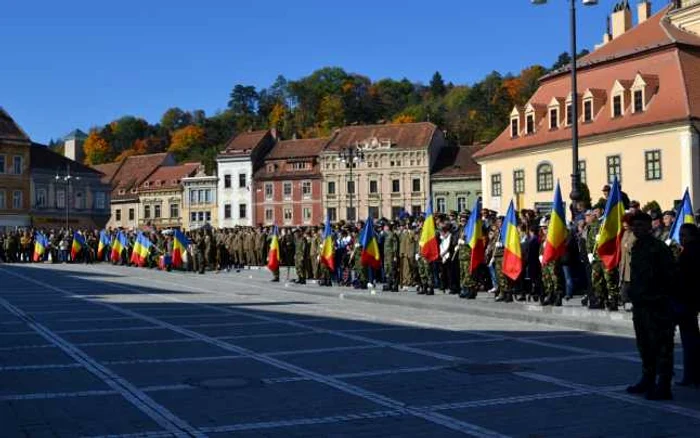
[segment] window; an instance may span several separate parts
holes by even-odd
[[[199,213],[198,211],[198,221],[200,222],[204,222],[204,212],[200,211]]]
[[[511,118],[511,137],[513,138],[518,137],[519,131],[518,120],[517,118],[513,118],[512,120]]]
[[[393,179],[392,182],[392,193],[399,193],[400,191],[400,180],[398,179]]]
[[[23,168],[22,163],[22,156],[14,156],[13,159],[13,173],[18,175],[22,173]]]
[[[189,194],[189,200],[191,205],[197,204],[197,191],[193,190],[190,189]]]
[[[514,194],[521,194],[525,193],[525,174],[524,170],[516,170],[513,172],[514,182]]]
[[[22,191],[17,190],[13,192],[13,209],[20,209],[22,208],[23,200]]]
[[[466,197],[457,197],[457,208],[458,212],[465,212],[467,209],[467,201]]]
[[[224,188],[227,189],[231,188],[231,176],[230,174],[226,174],[225,176],[224,174]]]
[[[491,196],[496,197],[500,197],[502,193],[501,179],[501,175],[499,174],[493,174],[495,175],[491,175]]]
[[[553,170],[551,164],[547,163],[542,163],[537,168],[537,188],[538,192],[551,191],[553,190]]]
[[[643,112],[644,110],[644,101],[643,90],[635,90],[633,95],[634,103],[633,111],[636,113]]]
[[[242,219],[246,219],[247,217],[247,204],[243,203],[239,204],[239,218]]]
[[[247,184],[247,181],[246,174],[244,173],[238,175],[239,183],[239,188],[246,188]]]
[[[336,185],[335,181],[329,181],[327,184],[327,194],[332,195],[334,195],[336,192]]]
[[[613,117],[618,117],[622,116],[622,97],[621,95],[617,95],[613,97]]]
[[[273,184],[271,183],[265,183],[264,187],[265,199],[268,200],[272,200],[273,198]]]
[[[311,222],[312,212],[311,213],[311,208],[307,207],[303,207],[302,210],[302,214],[303,222],[308,224],[309,223]]]
[[[534,115],[529,113],[526,117],[526,133],[529,135],[534,134],[535,130],[534,123]]]
[[[437,208],[437,212],[440,213],[446,213],[446,199],[442,197],[438,197],[437,199],[436,197]]]
[[[177,204],[170,204],[170,218],[177,218],[180,216],[179,213],[179,205]]]
[[[265,218],[266,222],[270,223],[273,222],[274,218],[274,212],[272,208],[266,208],[265,211]]]
[[[161,218],[161,205],[157,204],[155,205],[154,206],[154,218]]]
[[[283,211],[283,218],[285,223],[291,223],[293,219],[293,213],[291,208],[284,208]]]
[[[566,125],[569,126],[573,124],[573,108],[572,104],[567,104],[566,109]]]
[[[413,178],[412,183],[412,190],[415,194],[415,192],[420,192],[421,190],[421,179],[419,178]]]
[[[346,210],[346,219],[349,221],[355,221],[356,219],[356,208],[354,207],[350,208],[349,206]]]
[[[645,151],[645,170],[646,180],[650,181],[653,180],[662,180],[661,161],[661,150],[654,150],[652,151]]]
[[[190,221],[193,222],[197,222],[197,212],[191,212],[190,217]]]
[[[56,207],[59,208],[65,208],[65,201],[66,203],[65,196],[65,191],[63,190],[57,190],[56,193]]]
[[[370,206],[369,208],[368,206],[368,215],[374,219],[378,219],[379,217],[379,207],[374,206]]]
[[[592,100],[586,100],[583,105],[584,109],[584,122],[591,122],[593,119],[593,110],[592,108],[593,104]]]
[[[354,194],[355,192],[355,181],[347,181],[347,193],[350,194]]]
[[[224,207],[224,219],[231,219],[232,210],[231,206],[232,208],[231,204],[225,204]]]
[[[84,194],[82,191],[78,191],[75,193],[74,200],[75,208],[78,209],[84,209],[85,207],[85,199]]]
[[[412,216],[417,216],[421,214],[422,212],[422,207],[419,205],[413,205],[411,208]]]
[[[584,184],[588,184],[587,183],[586,161],[581,160],[583,161],[579,161],[578,165],[580,178],[580,182]]]
[[[375,180],[370,180],[369,183],[369,193],[374,194],[378,193],[378,182]]]
[[[4,174],[5,172],[5,157],[4,155],[0,155],[0,174]]]
[[[204,190],[204,200],[206,204],[211,204],[213,201],[213,193],[211,189],[208,189]]]
[[[146,219],[150,219],[151,214],[150,207],[149,205],[145,205],[144,208],[144,218]]]
[[[0,209],[5,209],[6,207],[5,191],[4,190],[0,190]]]
[[[292,183],[290,182],[284,182],[283,185],[283,193],[284,199],[291,199],[292,195]]]
[[[130,208],[128,211],[128,220],[130,221],[134,221],[135,217],[135,212],[134,208]]]
[[[200,205],[201,204],[205,202],[205,191],[203,190],[198,190],[198,197],[197,201]]]
[[[95,208],[100,210],[105,209],[106,201],[106,196],[104,192],[96,192],[95,195]]]
[[[121,221],[121,209],[116,209],[115,212],[115,217],[116,221]]]
[[[621,158],[618,154],[614,156],[610,156],[606,158],[607,164],[607,171],[608,183],[612,184],[616,177],[620,183],[621,181]]]
[[[44,189],[38,189],[36,193],[36,206],[39,207],[45,207],[47,202],[46,197],[46,190]]]
[[[331,222],[333,222],[337,221],[337,212],[336,208],[328,208],[327,211],[327,216]]]
[[[559,124],[558,117],[558,111],[555,107],[554,109],[550,109],[549,115],[550,117],[550,129],[557,129]]]
[[[312,185],[311,181],[302,181],[302,197],[306,199],[310,198],[312,195]]]

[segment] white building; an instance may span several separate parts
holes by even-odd
[[[264,157],[275,143],[274,133],[268,130],[242,133],[231,138],[226,145],[225,150],[221,152],[217,158],[218,191],[217,195],[218,211],[218,226],[224,228],[239,226],[255,226],[259,221],[254,217],[253,174],[260,166]]]

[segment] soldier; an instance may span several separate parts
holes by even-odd
[[[471,271],[471,259],[472,253],[468,243],[465,240],[465,229],[467,222],[467,217],[466,213],[462,213],[460,217],[460,226],[458,232],[460,237],[456,248],[459,262],[460,284],[461,289],[459,297],[465,299],[476,299],[478,291],[478,286]]]
[[[419,226],[415,228],[414,239],[414,250],[419,279],[418,294],[434,295],[434,285],[432,272],[430,263],[421,255],[419,246],[421,231],[421,227]]]
[[[585,216],[586,224],[586,250],[591,268],[591,288],[592,295],[582,302],[583,306],[587,304],[590,309],[603,309],[605,305],[605,299],[607,295],[605,277],[603,265],[597,253],[597,239],[600,228],[600,221],[598,220],[600,208],[587,211]]]
[[[216,260],[215,248],[215,244],[211,229],[207,229],[204,231],[203,244],[203,253],[205,262],[205,266],[211,270],[213,270],[215,266]]]
[[[636,239],[631,251],[629,297],[633,304],[633,319],[637,345],[642,363],[642,377],[638,383],[627,388],[627,392],[633,394],[645,394],[648,400],[672,400],[671,384],[673,369],[674,328],[668,291],[673,288],[675,266],[672,254],[668,247],[651,235],[651,217],[645,213],[637,211],[631,219],[631,227]]]
[[[319,258],[322,244],[322,239],[320,234],[318,228],[314,228],[312,232],[311,241],[310,239],[309,257],[311,265],[310,270],[310,277],[313,279],[321,279],[320,271],[321,265]]]
[[[297,277],[296,284],[306,284],[306,277],[305,262],[308,256],[308,241],[299,228],[294,230],[294,260],[296,275]]]
[[[398,279],[396,273],[396,268],[398,256],[398,239],[396,234],[393,230],[393,223],[386,223],[384,226],[384,234],[383,251],[384,261],[385,283],[383,290],[384,291],[398,292]]]
[[[561,261],[557,259],[546,264],[542,263],[542,258],[547,244],[548,221],[543,217],[540,227],[540,241],[543,242],[540,246],[540,263],[542,264],[541,273],[542,283],[544,291],[544,295],[540,302],[542,306],[552,305],[557,306],[562,306],[562,299],[560,287],[561,269]]]
[[[414,254],[413,233],[408,228],[407,224],[403,222],[399,239],[399,252],[400,262],[399,266],[400,280],[400,285],[404,290],[413,285],[414,260]]]
[[[503,217],[498,217],[495,222],[494,232],[493,236],[494,242],[492,263],[495,270],[495,275],[497,283],[497,287],[500,292],[494,300],[498,302],[513,302],[512,292],[510,286],[509,280],[503,272],[504,245],[501,241],[501,228],[503,221]]]
[[[266,241],[266,237],[263,231],[262,227],[259,227],[257,232],[255,236],[255,246],[256,266],[262,266],[265,259],[264,254],[265,243]]]
[[[363,266],[361,262],[361,255],[362,249],[359,241],[355,240],[352,250],[351,257],[351,261],[353,269],[355,273],[356,280],[354,286],[354,288],[363,290],[367,289],[368,279],[368,267]]]

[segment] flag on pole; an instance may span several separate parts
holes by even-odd
[[[113,262],[117,262],[121,260],[122,252],[127,248],[127,242],[126,237],[122,231],[119,231],[116,237],[112,242],[111,259]]]
[[[182,266],[184,261],[186,258],[186,251],[189,244],[189,240],[183,232],[179,230],[175,230],[173,236],[173,242],[172,263],[174,267],[178,268]]]
[[[511,200],[510,204],[501,229],[501,242],[504,247],[504,251],[502,271],[505,275],[514,281],[518,279],[522,271],[522,260],[520,238],[517,225],[517,218],[515,212],[513,201]]]
[[[280,262],[280,253],[278,233],[278,227],[275,225],[273,228],[273,233],[271,239],[268,255],[268,261],[267,268],[274,273],[279,270]]]
[[[139,232],[132,252],[131,262],[143,267],[146,264],[152,243],[143,233]]]
[[[465,241],[471,250],[470,273],[472,275],[485,260],[485,248],[486,248],[483,230],[482,209],[482,201],[479,196],[476,201],[465,230]]]
[[[103,259],[104,251],[105,248],[110,246],[111,245],[111,241],[110,237],[107,233],[106,230],[101,230],[99,238],[97,256],[98,260],[102,260]]]
[[[86,243],[82,235],[81,236],[78,232],[74,232],[73,240],[71,248],[71,260],[75,261],[76,258],[82,249],[86,247]]]
[[[379,248],[373,224],[373,220],[371,216],[369,216],[360,236],[361,254],[361,265],[373,268],[374,269],[379,269],[381,265],[381,261],[380,257]]]
[[[439,246],[437,241],[434,217],[433,214],[432,200],[430,199],[428,203],[427,208],[419,242],[420,252],[423,257],[430,263],[436,261],[439,257]]]
[[[546,264],[561,258],[566,252],[566,241],[568,233],[565,218],[564,203],[561,194],[559,182],[557,182],[557,186],[554,194],[553,207],[550,218],[545,246],[543,256],[542,263]]]
[[[681,203],[678,207],[675,220],[670,230],[669,239],[674,242],[680,245],[680,229],[682,224],[696,224],[688,189],[686,189]]]
[[[328,267],[331,272],[335,271],[335,250],[334,246],[333,235],[330,222],[330,217],[328,214],[326,221],[323,236],[323,240],[320,257],[320,260],[322,264]]]
[[[46,251],[49,246],[49,240],[40,232],[35,233],[35,241],[33,257],[33,261],[36,262],[43,260],[44,255]]]
[[[622,219],[624,215],[624,205],[623,207],[621,192],[618,180],[615,178],[612,188],[607,201],[603,222],[597,238],[597,252],[606,270],[611,270],[618,266],[621,258],[621,241],[623,233]]]

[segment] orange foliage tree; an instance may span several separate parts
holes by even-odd
[[[405,114],[401,114],[403,115],[399,115],[393,119],[392,123],[398,124],[415,123],[416,121],[415,117],[411,115]]]
[[[205,130],[199,126],[191,125],[179,129],[173,132],[170,145],[168,151],[174,154],[178,160],[183,159],[192,149],[200,147],[205,143]]]
[[[84,163],[88,165],[95,165],[104,163],[109,160],[111,153],[111,148],[108,142],[96,131],[91,131],[83,146],[84,156],[85,156]]]

